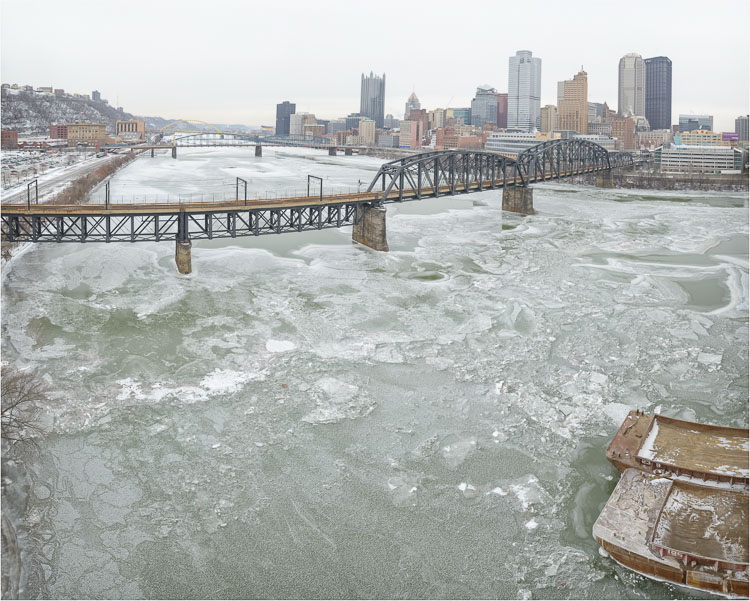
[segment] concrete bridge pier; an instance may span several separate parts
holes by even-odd
[[[614,183],[613,176],[611,171],[605,171],[596,174],[596,179],[595,183],[596,187],[601,188],[614,188]]]
[[[345,156],[352,156],[353,154],[353,153],[352,149],[348,148],[343,152],[345,152]]]
[[[175,259],[177,267],[179,272],[186,275],[191,273],[191,250],[192,244],[190,240],[180,240],[178,236],[176,240]]]
[[[533,207],[533,188],[524,186],[513,186],[503,188],[502,210],[513,212],[525,215],[531,215],[536,213]]]
[[[255,157],[262,157],[262,144],[261,146],[260,144],[255,146]]]
[[[172,148],[172,158],[175,159],[177,158],[177,148],[178,147],[174,146]]]
[[[337,154],[337,149],[334,147],[330,147],[328,152],[329,156],[336,156]]]
[[[362,205],[359,209],[359,221],[354,225],[352,235],[352,240],[378,251],[388,252],[389,250],[386,235],[386,211],[385,207],[377,207]]]
[[[155,149],[153,148],[151,148],[151,158],[154,158],[155,156]]]

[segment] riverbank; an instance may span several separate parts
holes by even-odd
[[[710,175],[706,174],[696,175],[663,174],[659,172],[647,171],[613,171],[612,177],[615,188],[665,190],[730,191],[737,192],[748,191],[748,173],[733,175]],[[579,176],[568,178],[569,183],[588,185],[596,185],[596,174],[587,174]]]

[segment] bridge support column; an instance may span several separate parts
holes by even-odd
[[[337,154],[337,149],[334,147],[330,147],[328,152],[329,156],[336,156]]]
[[[378,251],[389,251],[386,235],[386,211],[385,207],[375,207],[362,205],[359,210],[360,214],[359,221],[354,225],[352,235],[352,240]]]
[[[352,149],[348,148],[343,152],[345,152],[345,156],[352,156],[353,154],[353,153]]]
[[[614,183],[613,176],[611,171],[605,171],[596,174],[595,182],[597,188],[614,188]]]
[[[175,259],[178,270],[181,274],[190,274],[192,270],[191,267],[191,250],[192,244],[189,239],[183,241],[178,238],[176,242]]]
[[[262,157],[262,145],[256,145],[255,148],[255,156],[258,157]]]
[[[504,187],[503,191],[502,206],[502,210],[527,215],[536,214],[533,205],[533,188],[524,186],[514,186],[510,187]]]
[[[177,148],[178,147],[174,146],[172,148],[172,158],[175,159],[177,158]]]
[[[151,158],[154,158],[155,154],[155,149],[153,148],[151,148]]]

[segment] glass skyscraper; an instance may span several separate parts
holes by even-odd
[[[481,127],[486,123],[497,124],[498,108],[498,96],[496,90],[488,86],[480,86],[477,89],[475,98],[471,102],[471,125]]]
[[[645,116],[649,122],[651,130],[664,129],[671,129],[672,81],[672,62],[668,57],[661,56],[645,59],[646,82],[645,89]]]
[[[377,129],[382,129],[384,121],[385,78],[385,73],[382,77],[375,75],[371,72],[368,78],[363,72],[361,79],[361,91],[360,114],[374,121]]]
[[[521,50],[514,56],[509,57],[508,112],[507,126],[529,132],[539,129],[541,125],[540,106],[541,84],[541,58],[533,57],[531,51]]]
[[[275,134],[279,135],[290,134],[290,115],[295,114],[296,108],[296,104],[285,101],[283,103],[277,104],[276,123]]]

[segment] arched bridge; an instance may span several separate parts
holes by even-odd
[[[611,186],[611,169],[634,166],[632,156],[625,153],[611,153],[595,143],[577,140],[557,140],[533,147],[513,158],[491,153],[459,150],[441,151],[417,154],[383,164],[366,191],[362,193],[324,195],[321,186],[320,195],[255,201],[239,197],[232,201],[202,203],[65,205],[2,205],[2,235],[4,240],[39,242],[126,242],[177,240],[176,261],[181,272],[190,273],[190,240],[221,238],[314,230],[354,225],[353,239],[376,250],[388,250],[385,228],[385,204],[503,188],[503,209],[524,214],[534,214],[532,183],[597,172],[597,185]]]

